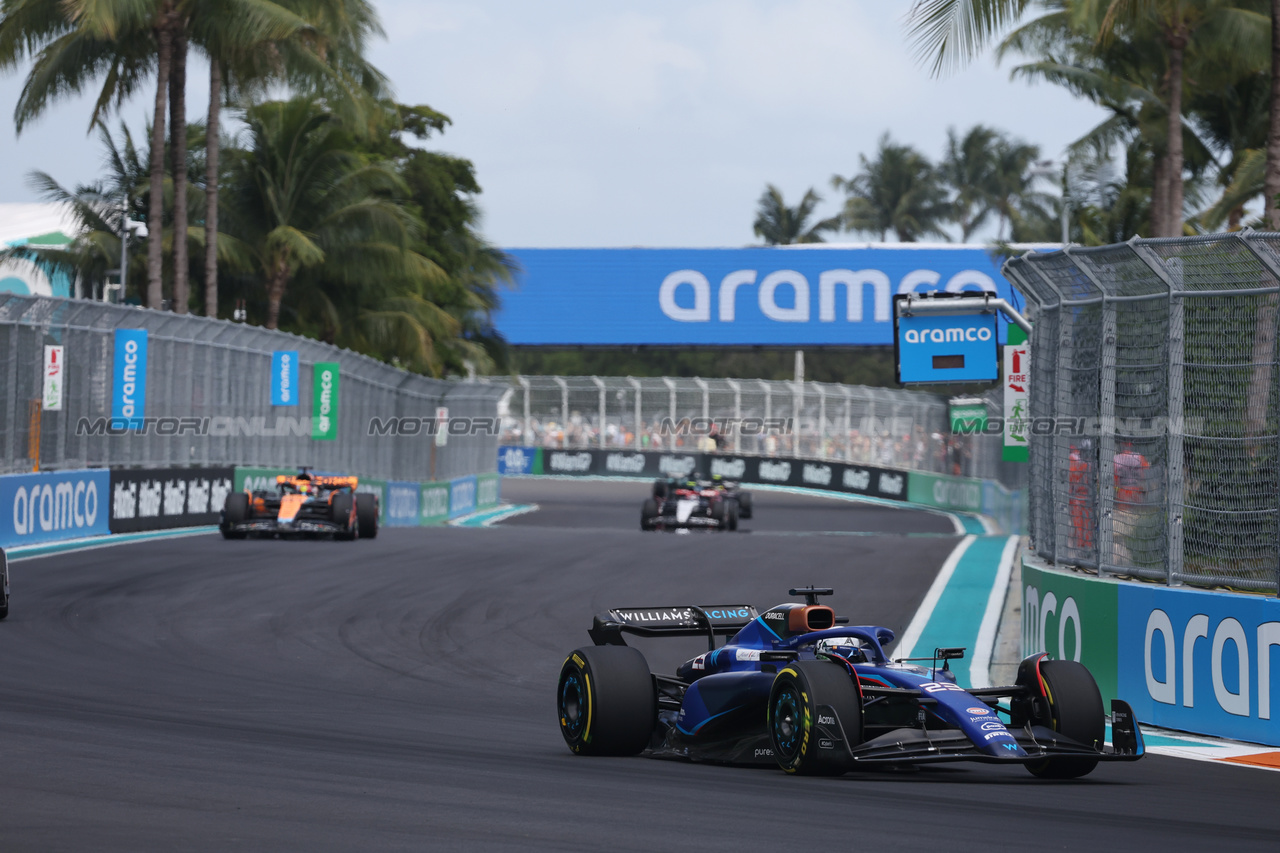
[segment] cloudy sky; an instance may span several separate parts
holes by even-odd
[[[372,59],[391,77],[400,101],[428,104],[452,117],[454,125],[431,146],[474,160],[482,186],[485,236],[502,247],[617,246],[737,246],[751,243],[755,204],[767,181],[778,185],[793,204],[811,186],[825,196],[824,215],[838,209],[830,177],[856,173],[859,153],[871,153],[884,131],[938,158],[949,126],[993,125],[1041,146],[1050,158],[1102,117],[1099,111],[1055,88],[1009,81],[1009,63],[999,69],[989,57],[943,81],[932,80],[911,58],[901,22],[910,0],[391,0],[379,1],[388,38],[375,45]],[[60,103],[18,138],[8,121],[0,135],[0,202],[37,201],[24,176],[33,169],[48,171],[65,184],[91,180],[100,168],[101,148],[86,134],[91,98]],[[193,119],[206,108],[207,71],[193,67],[187,97]],[[0,116],[10,117],[26,69],[0,78]],[[139,100],[122,114],[140,137],[150,106]]]

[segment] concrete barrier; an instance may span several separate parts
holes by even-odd
[[[1079,660],[1093,672],[1105,699],[1120,698],[1130,703],[1141,722],[1177,730],[1280,746],[1280,686],[1280,599],[1108,579],[1052,568],[1035,556],[1023,556],[1023,653],[1046,651],[1055,658]]]

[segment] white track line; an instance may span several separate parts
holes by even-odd
[[[927,625],[941,597],[961,558],[978,537],[972,534],[964,537],[945,561],[915,615],[900,639],[893,656],[899,658],[911,656],[915,646]]]
[[[980,627],[973,657],[971,661],[969,677],[971,685],[976,688],[991,686],[989,669],[999,625],[1003,611],[1014,560],[1017,554],[1020,537],[1010,535],[1003,550],[994,583],[989,596]]]

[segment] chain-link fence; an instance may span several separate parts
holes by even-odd
[[[533,446],[659,449],[675,448],[838,461],[998,480],[1015,489],[1025,484],[1025,465],[1001,462],[1001,435],[960,435],[951,433],[947,398],[930,393],[824,383],[735,379],[536,376],[515,377],[511,394],[503,405],[503,442]],[[991,417],[999,416],[1002,410],[997,392],[984,399]]]
[[[1024,256],[1005,265],[1006,276],[1029,297],[1035,326],[1032,338],[1030,529],[1036,552],[1050,560],[1116,574],[1163,580],[1171,584],[1222,585],[1245,590],[1276,591],[1280,577],[1280,432],[1276,406],[1280,393],[1280,354],[1276,347],[1280,297],[1280,234],[1242,234],[1163,240],[1134,240],[1122,245]]]
[[[242,324],[88,301],[0,294],[0,446],[4,472],[81,467],[156,467],[226,464],[313,468],[395,480],[439,480],[496,470],[497,405],[506,389],[482,383],[437,381],[315,340]],[[146,426],[116,429],[112,422],[114,334],[117,329],[147,329]],[[336,440],[314,440],[311,436],[313,365],[339,363]],[[272,355],[276,350],[298,353],[297,406],[272,406]],[[64,347],[65,371],[61,411],[41,411],[45,345]],[[436,446],[437,408],[449,409],[445,444]]]

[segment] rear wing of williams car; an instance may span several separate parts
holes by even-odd
[[[588,632],[595,645],[626,645],[622,633],[629,633],[637,636],[658,637],[706,636],[714,649],[716,636],[732,636],[758,616],[756,609],[749,604],[704,606],[688,605],[660,607],[615,608],[596,615]]]

